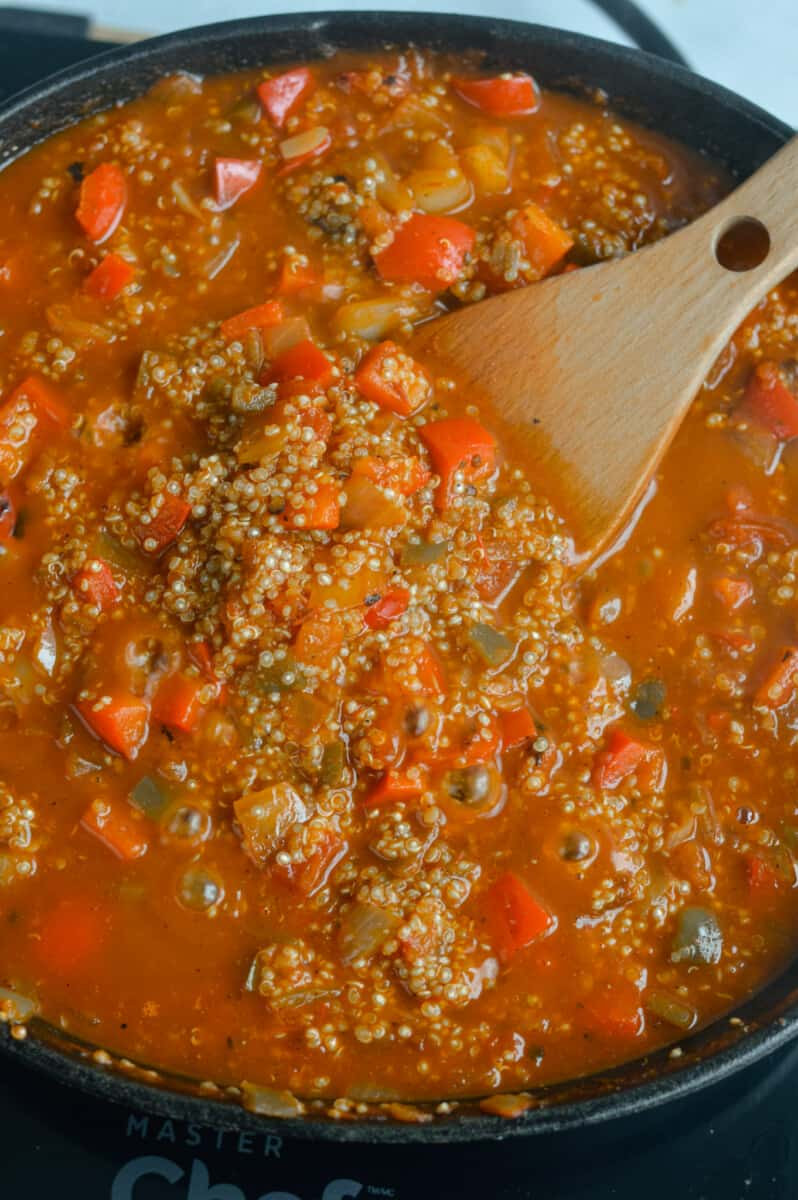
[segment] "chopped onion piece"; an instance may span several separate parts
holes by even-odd
[[[303,1105],[291,1092],[258,1085],[244,1081],[241,1085],[241,1090],[243,1094],[243,1106],[250,1111],[265,1116],[290,1118],[302,1115],[305,1111]]]
[[[171,184],[171,191],[179,208],[187,214],[204,221],[204,215],[202,211],[193,200],[184,186],[179,180],[173,180]]]
[[[667,993],[658,991],[653,991],[647,994],[645,1001],[645,1007],[656,1016],[683,1031],[691,1029],[697,1020],[697,1014],[693,1006]]]
[[[203,268],[202,274],[209,279],[213,279],[217,277],[224,268],[231,260],[236,252],[240,244],[240,239],[236,236],[233,240],[211,259],[206,262]]]
[[[336,330],[347,335],[360,337],[370,340],[375,340],[383,337],[405,320],[412,319],[415,314],[414,307],[405,300],[392,297],[358,301],[343,305],[336,314],[334,320]]]
[[[278,148],[283,159],[287,161],[310,154],[324,146],[329,140],[329,130],[323,126],[318,126],[286,139],[280,143]]]
[[[401,922],[397,916],[374,905],[363,902],[356,902],[347,910],[342,919],[339,937],[343,960],[346,964],[369,956],[378,950],[393,934]]]
[[[36,1013],[38,1005],[33,1000],[7,988],[0,987],[0,1021],[14,1023],[25,1022]]]

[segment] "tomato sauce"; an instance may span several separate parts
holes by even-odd
[[[209,79],[166,78],[145,97],[69,129],[8,166],[0,181],[6,219],[0,245],[0,984],[57,1026],[135,1062],[234,1087],[265,1111],[301,1111],[303,1103],[432,1100],[506,1092],[588,1073],[642,1055],[729,1011],[782,967],[795,947],[797,588],[797,283],[789,279],[749,316],[712,371],[631,527],[597,566],[576,577],[566,525],[466,393],[407,349],[415,324],[500,291],[630,252],[698,216],[730,187],[722,170],[595,103],[543,91],[525,74],[488,79],[474,65],[408,51]]]

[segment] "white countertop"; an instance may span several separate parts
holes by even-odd
[[[693,68],[744,95],[798,127],[798,0],[639,0],[640,5],[661,27],[684,53]],[[389,10],[451,11],[467,14],[514,17],[621,41],[614,25],[586,0],[425,0],[415,5],[412,0],[368,0],[352,3],[316,0],[203,0],[97,0],[27,0],[31,7],[90,13],[97,24],[154,33],[214,21],[273,12],[376,9]]]

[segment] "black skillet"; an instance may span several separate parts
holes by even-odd
[[[159,77],[179,70],[207,74],[261,65],[324,57],[339,48],[368,50],[389,43],[450,51],[481,50],[487,69],[527,69],[544,85],[591,97],[600,88],[615,110],[695,148],[744,178],[771,156],[793,133],[786,125],[733,93],[694,74],[674,62],[579,35],[512,21],[430,14],[362,12],[274,16],[188,30],[106,53],[43,81],[0,107],[0,165],[78,119],[143,93]],[[781,1047],[798,1034],[798,962],[734,1013],[682,1042],[678,1058],[665,1050],[610,1072],[540,1090],[534,1107],[513,1121],[485,1115],[474,1105],[463,1105],[425,1125],[398,1124],[377,1114],[358,1123],[332,1122],[312,1106],[307,1117],[280,1120],[279,1132],[286,1137],[345,1142],[438,1144],[579,1131],[618,1118],[634,1118],[670,1101],[685,1107],[689,1097]],[[234,1098],[201,1094],[193,1081],[117,1063],[102,1066],[92,1056],[93,1049],[34,1019],[25,1040],[14,1040],[6,1027],[0,1033],[0,1049],[14,1059],[106,1100],[196,1124],[264,1132],[267,1119],[245,1111]],[[652,49],[675,56],[666,40],[655,37],[627,0],[608,0],[602,5],[634,34],[643,33]]]

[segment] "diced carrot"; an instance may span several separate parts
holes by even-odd
[[[206,684],[202,679],[177,673],[166,678],[159,688],[153,701],[152,710],[153,718],[170,729],[190,733],[196,726],[202,713],[203,706],[200,696]]]
[[[127,183],[122,169],[116,163],[103,163],[86,176],[81,183],[76,218],[88,237],[96,243],[103,242],[115,231],[124,213],[127,202]]]
[[[612,983],[594,989],[585,1003],[585,1016],[592,1031],[604,1036],[620,1039],[636,1038],[643,1032],[645,1020],[638,989],[627,980],[617,980]]]
[[[419,429],[419,435],[429,451],[435,473],[439,476],[441,481],[436,493],[435,506],[440,510],[446,509],[454,497],[455,475],[460,473],[465,483],[474,483],[489,477],[495,469],[496,453],[495,439],[482,425],[470,418],[452,418],[426,424]]]
[[[655,748],[630,737],[620,729],[616,728],[611,733],[606,747],[596,755],[592,773],[592,781],[595,787],[610,790],[615,788],[625,779],[636,772],[647,760]]]
[[[751,597],[753,593],[753,587],[747,579],[736,579],[729,577],[720,577],[712,580],[712,589],[715,595],[728,610],[733,611],[745,604]]]
[[[392,457],[387,459],[365,455],[356,459],[352,468],[352,477],[363,476],[384,489],[391,490],[404,497],[408,497],[427,484],[432,474],[419,457],[413,455]]]
[[[37,957],[43,965],[61,975],[70,974],[92,960],[102,947],[107,933],[107,921],[99,908],[90,898],[63,898],[43,917],[35,944]]]
[[[314,483],[314,492],[305,491],[302,497],[302,505],[298,507],[288,504],[283,515],[283,521],[287,528],[298,531],[305,530],[329,530],[339,527],[341,513],[339,484],[330,480],[321,480]]]
[[[278,293],[282,295],[295,295],[321,283],[321,277],[305,258],[295,254],[283,256],[277,288]]]
[[[17,507],[13,493],[9,489],[0,493],[0,543],[10,540],[13,536],[17,521]]]
[[[511,231],[523,242],[530,265],[538,278],[542,278],[557,265],[574,244],[573,240],[565,230],[548,216],[539,205],[529,202],[511,220]]]
[[[458,95],[472,105],[491,116],[501,118],[529,115],[537,111],[540,104],[540,94],[534,79],[525,72],[482,79],[454,79],[451,84]]]
[[[392,242],[375,256],[375,265],[380,276],[387,281],[402,283],[416,283],[433,292],[440,292],[451,286],[459,276],[466,257],[472,250],[476,234],[473,228],[451,217],[416,213],[396,228]]]
[[[364,618],[366,625],[373,630],[379,630],[387,628],[391,623],[406,611],[409,603],[410,593],[407,588],[393,588],[386,592],[373,604],[366,607]]]
[[[326,128],[320,127],[315,131],[315,137],[311,146],[302,152],[287,157],[276,173],[278,178],[283,177],[304,165],[319,158],[329,150],[332,144],[331,136]],[[286,148],[284,143],[281,150]],[[298,139],[291,139],[292,143]]]
[[[239,313],[221,322],[220,327],[220,333],[227,342],[242,338],[251,329],[265,329],[280,323],[283,319],[284,315],[282,307],[278,301],[272,300]]]
[[[174,542],[185,525],[191,511],[191,506],[184,499],[165,490],[162,494],[163,501],[155,517],[147,524],[143,523],[136,528],[136,536],[143,550],[149,554],[158,555]]]
[[[131,282],[135,275],[134,267],[126,259],[115,253],[108,253],[84,281],[83,288],[88,295],[101,300],[112,300],[118,297],[125,287]]]
[[[392,341],[386,341],[370,349],[357,369],[353,380],[364,397],[383,408],[402,416],[412,415],[424,405],[432,394],[431,380],[425,369]]]
[[[783,374],[776,362],[764,361],[757,366],[748,381],[740,413],[766,428],[780,440],[786,441],[798,436],[798,397],[784,382]]]
[[[231,207],[257,184],[262,172],[262,165],[260,161],[235,158],[226,158],[220,157],[215,159],[214,168],[215,197],[218,208],[225,210]]]
[[[117,799],[99,799],[92,802],[81,818],[81,826],[96,837],[118,857],[126,861],[132,861],[143,856],[148,851],[148,843],[144,821],[135,815],[131,807],[124,802]]]
[[[111,567],[102,559],[96,558],[89,561],[73,578],[72,585],[76,593],[102,612],[108,612],[119,600],[119,591]]]
[[[755,694],[754,702],[756,706],[772,709],[780,709],[793,699],[798,685],[798,647],[785,647],[775,665]]]
[[[525,706],[508,712],[503,712],[500,717],[500,723],[502,743],[504,750],[512,750],[538,737],[538,731],[533,717]]]
[[[532,896],[526,885],[515,873],[508,871],[493,884],[485,896],[485,911],[494,945],[501,961],[506,965],[520,951],[551,928],[553,921],[551,914]]]
[[[349,845],[339,834],[332,830],[320,836],[309,855],[300,863],[292,863],[284,869],[292,884],[305,896],[312,896],[325,885],[330,874],[346,853]]]
[[[294,650],[297,660],[307,665],[324,665],[336,654],[343,644],[345,631],[343,621],[339,613],[323,611],[310,614],[300,625],[294,641]]]
[[[424,791],[424,782],[418,770],[411,775],[397,769],[388,769],[364,798],[363,803],[369,809],[378,808],[395,802],[409,802],[420,798]]]
[[[304,67],[300,67],[264,81],[257,88],[257,94],[264,109],[275,127],[282,128],[288,116],[294,112],[315,86],[315,81],[311,71]]]
[[[81,700],[76,705],[76,710],[91,731],[111,749],[130,760],[135,760],[148,735],[149,704],[143,699],[125,691],[117,691],[109,695],[104,695],[96,700]]]
[[[271,366],[271,378],[280,381],[299,379],[325,387],[330,383],[333,377],[333,363],[315,343],[308,339],[295,344],[278,355]]]

